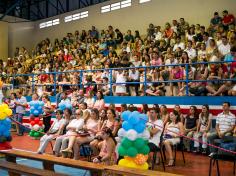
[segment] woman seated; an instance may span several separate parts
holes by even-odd
[[[40,140],[40,145],[38,149],[37,153],[40,154],[44,153],[47,146],[50,141],[51,141],[61,134],[62,134],[63,130],[64,130],[65,124],[66,123],[65,119],[62,118],[62,112],[61,110],[57,110],[56,113],[56,118],[53,123],[49,130],[48,131]]]
[[[171,146],[175,145],[179,143],[180,143],[180,136],[178,135],[182,135],[184,134],[184,130],[183,123],[182,123],[178,112],[174,110],[174,111],[170,113],[170,118],[171,122],[168,122],[165,127],[164,136],[164,143],[167,153],[169,157],[169,162],[167,166],[173,166],[174,164],[174,160],[172,148]]]
[[[107,117],[108,119],[104,121],[102,125],[101,126],[99,125],[100,126],[99,131],[96,135],[95,139],[91,142],[90,141],[90,146],[91,146],[94,152],[96,152],[97,148],[99,151],[101,148],[102,139],[101,134],[102,130],[106,129],[107,128],[111,129],[112,131],[112,135],[114,136],[116,135],[119,128],[119,124],[116,119],[116,113],[114,109],[109,109],[107,112]]]
[[[82,144],[90,142],[94,139],[96,134],[98,131],[98,123],[99,113],[97,109],[92,109],[89,118],[85,121],[85,125],[83,127],[83,133],[79,133],[79,137],[75,136],[70,136],[69,139],[68,147],[61,152],[65,154],[65,157],[68,153],[69,155],[73,152],[72,149],[74,149],[74,159],[78,159],[78,156],[81,143]]]
[[[57,138],[54,147],[53,151],[56,156],[59,156],[59,153],[60,149],[63,150],[67,147],[70,136],[77,136],[79,130],[81,130],[84,124],[83,114],[82,110],[79,109],[75,111],[76,119],[71,120],[69,124],[66,126],[66,130],[67,130],[66,134]]]
[[[195,138],[194,145],[195,149],[194,152],[199,152],[199,142],[197,142],[201,137],[203,142],[202,147],[202,153],[205,154],[206,154],[207,144],[206,146],[207,140],[207,133],[209,132],[211,125],[212,115],[213,114],[209,113],[209,106],[207,105],[203,105],[202,107],[202,111],[199,116],[199,122],[197,126],[197,130],[194,134],[194,140]]]
[[[115,151],[116,141],[113,136],[112,131],[110,128],[104,128],[101,133],[101,137],[103,140],[101,144],[101,150],[98,156],[95,158],[93,160],[94,163],[103,163],[107,165],[110,165],[115,163],[116,162],[112,162],[114,157],[111,157],[114,155]]]

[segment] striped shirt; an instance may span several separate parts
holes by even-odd
[[[223,112],[219,114],[218,115],[216,120],[216,124],[220,125],[219,126],[219,128],[220,132],[224,132],[231,128],[235,125],[236,119],[235,115],[230,112],[228,113],[230,114],[224,114]]]

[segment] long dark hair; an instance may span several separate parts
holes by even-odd
[[[106,128],[103,129],[103,133],[104,132],[110,136],[114,142],[116,146],[117,143],[114,136],[113,137],[112,130],[111,129],[106,127]]]
[[[205,104],[203,105],[207,110],[206,114],[203,114],[201,111],[200,117],[203,119],[205,116],[206,123],[209,119],[209,105]]]
[[[176,117],[175,125],[176,124],[181,121],[180,114],[177,112],[179,111],[173,110],[173,113]]]

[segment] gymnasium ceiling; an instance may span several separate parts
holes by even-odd
[[[43,19],[61,14],[79,9],[93,5],[104,2],[110,0],[0,0],[0,20],[4,20],[5,15],[12,16],[22,18],[27,20],[34,21]]]

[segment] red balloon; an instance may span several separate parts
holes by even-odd
[[[43,124],[42,120],[41,122],[40,120],[38,124],[40,125],[38,126],[40,126],[44,125]]]
[[[39,124],[40,119],[39,118],[35,118],[35,120],[34,120],[36,124]]]
[[[35,121],[31,121],[30,123],[32,127],[33,126],[36,124]]]

